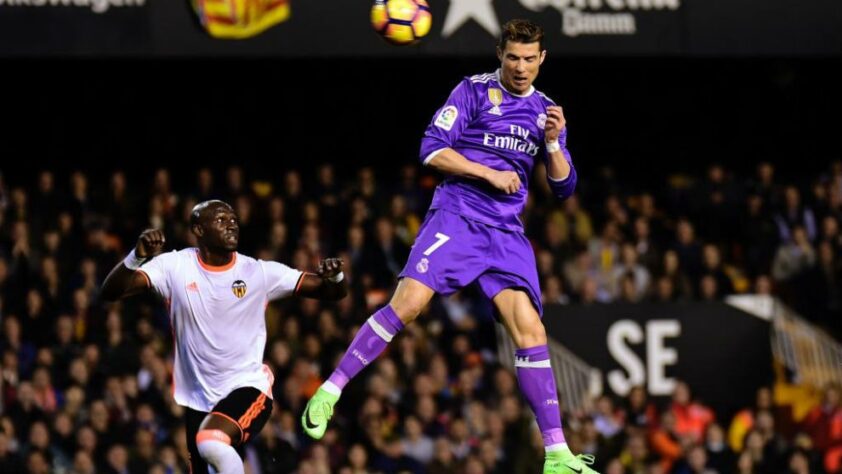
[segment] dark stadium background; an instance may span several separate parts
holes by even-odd
[[[280,59],[14,60],[5,62],[3,79],[3,136],[0,151],[5,159],[18,155],[14,168],[33,170],[47,164],[64,169],[105,165],[140,169],[159,162],[189,170],[199,163],[238,161],[259,164],[269,173],[294,164],[329,161],[351,169],[363,163],[389,169],[416,159],[420,135],[434,112],[461,77],[497,68],[491,43],[487,59],[383,58]],[[700,174],[711,161],[726,163],[731,170],[748,173],[758,159],[774,161],[784,171],[817,171],[841,151],[842,70],[837,59],[746,58],[555,58],[551,50],[536,85],[563,106],[570,124],[570,149],[585,174],[609,164],[628,177],[623,185],[646,186],[650,168]]]

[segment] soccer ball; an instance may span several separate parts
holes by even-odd
[[[431,28],[432,18],[427,0],[376,0],[371,11],[371,23],[375,30],[385,39],[392,44],[401,45],[413,44],[428,34]]]

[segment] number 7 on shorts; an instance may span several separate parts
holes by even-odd
[[[423,252],[423,255],[428,256],[432,254],[436,250],[447,242],[451,238],[443,233],[436,232],[435,236],[438,240],[435,242]]]

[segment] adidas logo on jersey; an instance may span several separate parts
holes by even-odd
[[[199,290],[198,286],[196,282],[191,282],[186,286],[186,290],[189,291],[195,292],[199,292]]]

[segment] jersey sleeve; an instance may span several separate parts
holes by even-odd
[[[424,165],[430,162],[441,150],[452,147],[475,116],[476,100],[473,85],[470,79],[466,78],[458,84],[442,107],[436,113],[432,121],[428,126],[421,142],[420,157]]]
[[[547,173],[547,181],[553,193],[557,198],[562,200],[566,199],[572,195],[576,186],[578,178],[571,156],[566,146],[567,132],[566,126],[560,133],[558,141],[561,148],[561,151],[570,167],[570,172],[567,177],[559,180],[554,179],[550,177],[549,170]],[[545,149],[544,160],[545,165],[549,166],[549,157]]]
[[[158,256],[143,264],[137,271],[144,274],[150,287],[164,299],[171,299],[172,295],[171,275],[178,263],[178,251],[172,251]]]
[[[269,300],[279,299],[295,291],[304,275],[301,271],[294,269],[278,262],[260,260],[260,263],[263,269],[266,282],[267,296]]]

